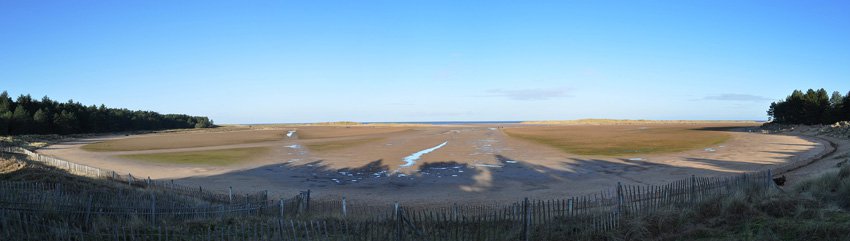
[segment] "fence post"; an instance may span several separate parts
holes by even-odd
[[[85,221],[84,225],[91,225],[89,221],[91,221],[90,220],[92,205],[93,194],[89,194],[88,204],[87,205]]]
[[[229,188],[229,195],[228,193],[229,199],[229,201],[232,205],[233,201],[233,190],[231,185]]]
[[[343,195],[342,200],[342,212],[343,218],[346,218],[347,216],[347,214],[346,199]]]
[[[694,204],[695,198],[695,190],[696,192],[695,185],[695,175],[692,175],[691,181],[690,192],[690,203],[693,204]]]
[[[396,220],[396,241],[401,241],[402,235],[401,227],[401,222],[402,222],[399,210],[399,205],[397,201],[396,201],[394,205],[394,216]]]
[[[152,224],[155,224],[156,222],[156,198],[154,193],[151,193],[151,220]]]
[[[131,186],[132,186],[133,178],[131,174],[129,172],[128,175],[128,185]]]
[[[305,192],[301,191],[300,191],[295,200],[296,204],[296,208],[295,212],[299,214],[304,212],[304,202],[306,198],[305,196],[306,196]]]
[[[772,179],[772,174],[770,169],[768,169],[767,172],[767,176],[765,181],[766,187],[770,187],[772,186],[771,184],[773,180]]]
[[[523,202],[523,229],[522,229],[524,241],[529,241],[530,239],[530,215],[531,215],[529,211],[529,199],[526,197]]]
[[[310,212],[310,189],[307,189],[307,212]]]
[[[617,209],[618,213],[622,213],[623,211],[624,198],[623,195],[623,190],[622,186],[620,182],[618,182],[617,185],[617,198],[618,202],[617,205]]]
[[[284,200],[282,196],[280,199],[280,216],[282,219],[284,214],[283,211],[283,204]]]

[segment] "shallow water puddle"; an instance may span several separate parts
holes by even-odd
[[[501,168],[503,167],[499,165],[489,164],[475,164],[475,166],[484,167]]]
[[[374,178],[379,178],[383,176],[388,176],[387,173],[389,173],[385,170],[381,171],[380,171],[372,174]]]
[[[400,166],[401,167],[409,167],[414,165],[418,159],[419,159],[424,155],[428,153],[432,152],[444,146],[449,142],[446,141],[434,147],[427,149],[414,153],[413,154],[403,158],[403,161],[406,163]]]

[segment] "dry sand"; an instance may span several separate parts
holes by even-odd
[[[106,140],[128,138],[121,135],[67,142],[43,148],[39,152],[79,163],[157,179],[173,179],[179,183],[224,191],[230,186],[239,191],[269,190],[272,196],[292,197],[300,190],[311,189],[317,198],[347,196],[351,201],[422,203],[516,201],[523,197],[542,198],[557,198],[592,193],[613,187],[619,182],[625,184],[659,184],[692,176],[720,176],[762,170],[774,165],[806,159],[826,150],[824,140],[808,137],[751,133],[743,130],[727,132],[733,137],[728,141],[711,147],[677,153],[612,157],[590,157],[566,153],[553,147],[507,136],[495,125],[461,125],[457,126],[412,126],[400,131],[347,130],[336,136],[326,130],[331,127],[311,126],[282,127],[267,131],[297,130],[292,138],[284,137],[275,141],[157,150],[110,152],[92,152],[79,149],[85,144]],[[209,166],[150,163],[120,158],[116,155],[219,149],[260,146],[271,147],[269,154],[227,166]],[[303,147],[313,142],[366,139],[379,139],[350,147],[316,152]],[[423,155],[411,167],[402,167],[405,157],[423,150],[436,147],[444,142],[448,144]],[[314,133],[322,133],[321,138],[302,140],[297,137],[298,132],[310,133],[310,127]]]

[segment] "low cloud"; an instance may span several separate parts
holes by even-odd
[[[535,100],[546,100],[554,98],[566,97],[570,97],[568,89],[560,88],[537,88],[535,89],[521,89],[509,90],[499,89],[489,90],[490,96],[497,97],[504,97],[516,100],[530,101]]]
[[[745,101],[754,102],[767,101],[772,100],[761,96],[752,95],[748,94],[741,94],[727,93],[713,96],[709,96],[702,98],[705,100],[731,101]]]

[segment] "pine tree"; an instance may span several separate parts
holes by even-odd
[[[825,89],[821,88],[815,92],[815,94],[812,99],[814,100],[812,104],[813,108],[811,112],[812,117],[811,124],[831,124],[832,117],[829,115],[833,113],[830,109],[830,98],[828,93]]]
[[[850,121],[850,92],[848,92],[848,94],[844,96],[843,101],[842,99],[842,104],[838,110],[838,114],[839,121]]]
[[[837,107],[843,103],[844,96],[838,91],[834,91],[831,96],[829,101],[831,106],[836,107]]]
[[[30,133],[30,126],[32,122],[32,118],[23,105],[18,105],[15,109],[12,116],[11,129],[11,134],[25,134]]]
[[[767,112],[773,122],[785,124],[830,124],[839,121],[843,121],[850,120],[850,93],[841,96],[840,92],[834,92],[830,96],[825,89],[814,90],[810,89],[805,93],[799,90],[794,90],[784,101],[772,102]]]
[[[0,112],[11,111],[9,112],[13,111],[12,107],[13,109],[12,101],[7,92],[6,91],[2,91],[4,92],[0,93]]]
[[[49,133],[49,125],[51,121],[51,120],[48,113],[43,109],[39,109],[34,113],[33,118],[33,122],[34,120],[36,130],[34,130],[35,133],[42,134]]]
[[[93,105],[87,106],[72,100],[62,103],[52,100],[46,96],[39,101],[32,99],[30,95],[21,95],[14,102],[4,90],[0,95],[0,135],[41,133],[39,134],[59,133],[66,134],[88,132],[102,132],[136,130],[151,130],[177,128],[204,128],[213,126],[212,121],[205,117],[176,114],[163,115],[152,111],[132,111],[125,109],[109,108],[102,104],[98,106]]]
[[[6,110],[4,111],[0,111],[0,135],[9,135],[11,134],[11,130],[10,130],[13,113],[10,111]]]
[[[831,96],[829,100],[829,106],[827,114],[825,118],[829,124],[834,123],[843,119],[842,117],[841,110],[843,107],[843,101],[844,97],[839,91],[834,91]]]

